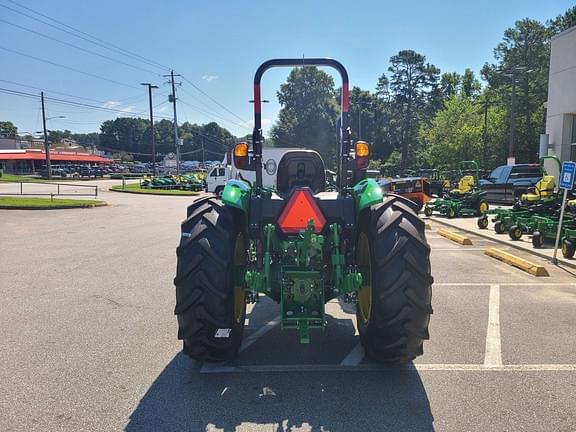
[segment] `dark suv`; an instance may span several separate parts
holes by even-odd
[[[486,179],[480,179],[481,190],[486,191],[486,199],[492,202],[507,203],[512,204],[524,193],[534,186],[543,177],[543,168],[538,164],[518,164],[514,165],[503,165],[496,168],[492,171]]]

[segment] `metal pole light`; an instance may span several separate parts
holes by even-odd
[[[511,78],[512,82],[512,89],[510,115],[509,147],[508,157],[514,157],[515,133],[515,110],[516,88],[516,80],[517,74],[522,73],[528,73],[533,71],[528,69],[524,66],[515,66],[505,73],[504,76]]]
[[[43,130],[44,141],[45,153],[45,157],[47,173],[47,178],[50,179],[52,178],[50,152],[46,124],[47,120],[59,118],[66,118],[63,116],[58,116],[46,118],[44,92],[41,92],[41,106],[42,110]]]
[[[159,87],[155,85],[148,83],[142,83],[140,84],[148,87],[149,103],[150,122],[151,132],[151,142],[152,152],[153,176],[156,177],[156,156],[155,139],[155,135],[153,115],[152,94],[152,89],[158,89]]]

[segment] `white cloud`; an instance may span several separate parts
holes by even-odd
[[[115,101],[107,101],[102,107],[106,108],[110,108],[115,109],[122,104],[119,103],[121,102]]]
[[[210,82],[219,78],[219,76],[217,75],[204,75],[203,74],[202,79],[207,81]]]
[[[161,106],[157,111],[161,113],[162,113],[168,110],[169,108],[169,106],[167,105],[163,105],[165,106]]]
[[[121,103],[117,101],[113,101],[111,100],[106,102],[101,106],[104,108],[117,110],[122,112],[129,113],[134,112],[135,106],[131,105],[123,107]]]

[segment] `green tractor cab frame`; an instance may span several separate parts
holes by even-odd
[[[280,304],[282,329],[296,329],[301,343],[311,343],[313,329],[326,327],[325,304],[336,297],[356,304],[360,340],[368,356],[377,361],[389,363],[404,363],[423,353],[423,341],[428,338],[428,324],[431,312],[431,290],[430,249],[426,241],[424,224],[414,212],[413,202],[392,194],[384,198],[380,187],[374,179],[366,178],[369,150],[368,143],[357,141],[353,151],[348,118],[349,104],[348,74],[342,64],[332,59],[271,59],[259,66],[254,78],[254,126],[252,156],[256,175],[254,184],[239,180],[228,180],[220,197],[203,195],[188,207],[187,218],[182,224],[176,275],[176,312],[184,352],[195,359],[214,361],[230,360],[237,355],[242,338],[247,303],[257,303],[260,295],[265,295]],[[265,188],[262,183],[261,79],[264,72],[272,67],[304,67],[329,66],[337,70],[342,78],[341,112],[336,186],[326,190],[326,168],[320,154],[311,150],[290,150],[278,162],[276,188]],[[237,167],[247,162],[250,147],[245,143],[235,145],[232,153]]]

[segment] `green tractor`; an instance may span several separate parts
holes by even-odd
[[[391,364],[408,362],[423,353],[423,341],[429,338],[428,325],[431,313],[432,277],[424,224],[414,211],[413,203],[404,198],[392,195],[384,197],[377,181],[365,177],[369,161],[369,146],[363,141],[352,144],[348,118],[349,104],[348,75],[343,65],[332,59],[298,59],[271,59],[259,66],[254,79],[254,105],[255,121],[252,150],[246,143],[237,144],[232,151],[236,167],[255,170],[255,182],[251,184],[242,180],[228,180],[221,196],[202,196],[188,207],[186,220],[182,223],[180,244],[177,249],[176,294],[176,313],[179,325],[178,338],[183,340],[183,351],[192,358],[207,361],[228,361],[236,356],[242,341],[247,303],[256,303],[260,295],[265,295],[280,304],[282,328],[295,330],[302,344],[310,343],[312,334],[326,325],[325,303],[339,297],[356,303],[356,313],[360,340],[368,356],[376,361]],[[286,152],[278,163],[275,189],[262,187],[261,76],[272,67],[327,66],[335,68],[342,77],[341,107],[336,184],[327,187],[324,161],[316,151],[296,149]]]
[[[489,207],[485,198],[486,192],[481,190],[479,184],[479,169],[478,164],[474,161],[462,161],[459,165],[459,170],[461,177],[457,188],[450,191],[443,198],[439,198],[427,204],[424,210],[426,216],[430,217],[435,211],[450,218],[465,216],[480,216],[486,213]]]

